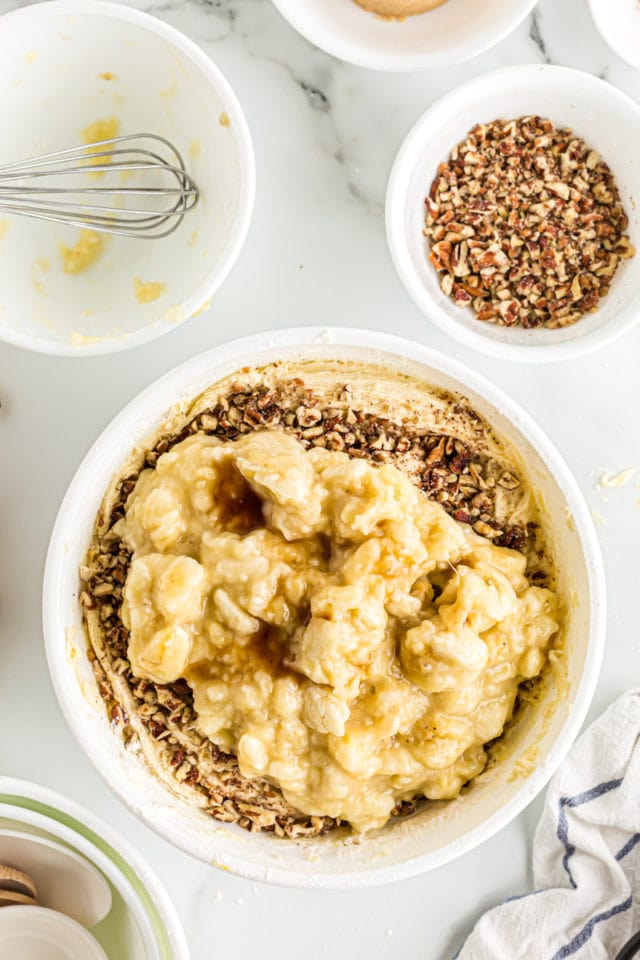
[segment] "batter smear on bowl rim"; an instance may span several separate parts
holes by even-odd
[[[81,579],[90,654],[112,724],[170,789],[218,819],[285,837],[317,835],[345,823],[361,834],[427,801],[452,799],[486,768],[494,743],[520,704],[521,683],[531,685],[543,670],[563,619],[543,519],[516,451],[509,450],[463,397],[449,394],[386,367],[348,362],[309,361],[246,369],[211,387],[186,409],[177,410],[123,468],[106,493]]]

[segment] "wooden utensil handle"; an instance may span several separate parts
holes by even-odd
[[[0,864],[0,894],[4,891],[11,891],[24,894],[32,898],[36,896],[37,892],[36,885],[30,876],[23,872],[11,866]]]
[[[18,905],[31,905],[35,906],[39,903],[31,896],[17,892],[8,890],[0,890],[0,907]]]

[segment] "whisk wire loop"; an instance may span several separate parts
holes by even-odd
[[[199,202],[199,189],[187,172],[181,154],[170,141],[156,134],[132,134],[61,150],[21,162],[0,164],[0,212],[72,225],[124,236],[158,239],[174,232],[181,225],[184,215]],[[137,174],[139,182],[132,186],[126,186],[126,179]],[[91,181],[99,177],[106,179],[106,186]]]

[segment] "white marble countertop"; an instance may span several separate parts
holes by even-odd
[[[368,892],[318,893],[257,886],[194,861],[168,846],[131,816],[109,792],[70,736],[55,700],[46,669],[40,625],[41,574],[48,537],[61,497],[78,463],[97,434],[127,400],[176,363],[226,339],[279,326],[336,323],[389,331],[425,342],[481,370],[524,405],[560,447],[600,520],[598,529],[604,549],[610,600],[608,648],[592,716],[640,675],[637,599],[640,582],[635,543],[640,531],[639,492],[634,481],[604,498],[593,489],[600,471],[640,465],[638,361],[640,329],[598,355],[547,367],[509,366],[462,349],[428,324],[405,294],[388,258],[382,214],[386,181],[397,147],[414,120],[434,99],[463,80],[504,64],[547,61],[583,69],[607,79],[640,100],[640,73],[623,64],[603,43],[590,19],[586,0],[542,0],[535,14],[499,46],[470,63],[433,73],[397,76],[372,73],[334,61],[295,34],[268,0],[136,0],[135,5],[166,20],[198,42],[224,71],[241,99],[254,137],[258,169],[258,198],[251,232],[237,266],[208,311],[160,340],[132,352],[78,362],[33,355],[0,345],[0,530],[0,772],[40,782],[72,796],[109,820],[144,853],[164,881],[180,912],[196,960],[259,957],[263,960],[344,960],[348,957],[437,960],[451,956],[482,910],[505,896],[527,890],[530,881],[528,848],[541,801],[479,849],[430,875]],[[0,14],[21,5],[19,0],[0,0]]]

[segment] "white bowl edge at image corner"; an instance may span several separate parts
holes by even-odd
[[[427,108],[414,124],[402,142],[389,175],[385,203],[385,221],[388,250],[399,279],[419,310],[426,318],[450,337],[470,348],[494,357],[521,363],[533,363],[567,361],[608,346],[633,328],[640,320],[640,289],[621,308],[627,315],[623,322],[616,324],[613,316],[600,327],[583,334],[578,322],[571,329],[576,331],[576,337],[554,343],[509,343],[507,339],[494,339],[490,325],[488,331],[467,311],[457,307],[436,286],[435,293],[427,289],[415,265],[415,246],[417,239],[412,229],[414,217],[418,221],[417,208],[422,212],[429,182],[412,203],[410,187],[431,122],[450,104],[453,110],[467,91],[472,92],[478,84],[491,82],[508,91],[508,77],[531,75],[531,84],[535,87],[536,74],[556,75],[560,82],[573,80],[600,92],[624,106],[640,128],[640,105],[623,91],[604,80],[586,72],[553,64],[520,64],[491,70],[450,90]],[[640,198],[631,195],[630,204],[637,230],[640,223],[638,212]],[[442,147],[442,161],[446,159],[455,144],[451,143]],[[623,280],[630,261],[620,264],[619,282]],[[603,308],[612,307],[613,288],[603,302]],[[453,318],[448,311],[461,310],[460,321]],[[640,195],[640,168],[636,174]],[[429,259],[425,245],[424,258]],[[544,336],[554,331],[541,331]],[[635,255],[640,259],[640,248]]]
[[[361,44],[353,43],[329,29],[317,31],[317,23],[297,6],[294,0],[272,0],[273,4],[283,18],[306,40],[321,50],[342,61],[363,69],[396,74],[411,73],[422,73],[469,61],[491,49],[511,34],[536,6],[539,0],[516,0],[517,10],[498,31],[492,34],[487,32],[485,40],[458,45],[453,49],[447,48],[439,53],[427,52],[397,52],[394,45],[384,51],[367,49]],[[401,25],[409,27],[416,17],[408,17]],[[362,9],[361,15],[371,17],[376,15]],[[419,16],[429,17],[436,11],[431,11]],[[346,4],[354,0],[344,0]]]
[[[124,836],[118,833],[104,821],[72,799],[34,782],[0,775],[0,794],[30,800],[68,816],[100,838],[120,857],[149,896],[158,915],[157,920],[167,935],[173,954],[169,960],[190,960],[189,946],[176,909],[161,881],[153,869]],[[162,960],[152,920],[144,903],[129,878],[111,856],[95,845],[90,838],[45,812],[0,801],[0,816],[30,825],[44,831],[70,847],[86,859],[108,879],[123,898],[136,921],[146,949],[152,944],[153,954],[147,960]]]
[[[603,40],[616,55],[627,64],[635,69],[640,71],[640,7],[635,0],[605,0],[588,0],[589,10],[593,21]]]
[[[180,52],[201,71],[219,96],[230,119],[238,151],[238,162],[241,174],[237,210],[224,250],[215,262],[215,279],[207,278],[181,305],[184,316],[180,321],[159,319],[146,323],[136,331],[116,336],[103,336],[80,346],[67,341],[34,336],[0,324],[0,340],[31,352],[54,356],[80,358],[115,353],[139,347],[160,337],[192,319],[221,287],[235,266],[247,238],[254,210],[256,190],[256,163],[252,137],[244,111],[238,97],[223,72],[206,52],[188,36],[152,14],[129,6],[127,1],[92,0],[40,0],[34,4],[19,7],[0,16],[0,30],[3,23],[55,15],[69,16],[88,14],[120,20],[140,26],[162,39]]]
[[[102,769],[89,733],[78,723],[71,705],[74,686],[61,651],[68,603],[62,596],[64,573],[64,545],[74,528],[75,508],[87,477],[100,477],[100,461],[109,451],[119,431],[132,423],[152,430],[159,411],[169,408],[185,395],[191,396],[212,368],[219,380],[250,359],[265,363],[286,349],[291,357],[308,355],[309,349],[331,351],[342,346],[374,352],[374,359],[409,359],[438,370],[478,396],[509,420],[547,466],[572,514],[584,559],[590,594],[590,640],[584,668],[573,695],[573,708],[542,762],[519,792],[474,829],[450,842],[449,846],[400,863],[315,876],[291,867],[258,865],[248,851],[223,852],[218,856],[207,850],[216,863],[248,879],[290,886],[340,889],[371,886],[413,876],[443,864],[481,843],[516,816],[546,784],[577,736],[594,693],[604,648],[605,598],[602,560],[593,521],[577,484],[556,448],[529,416],[503,392],[474,371],[426,346],[394,336],[345,328],[334,329],[306,327],[254,335],[213,348],[178,366],[145,390],[117,415],[90,450],[69,486],[55,524],[47,557],[43,598],[43,615],[46,649],[54,688],[71,731],[109,786],[130,810],[161,836],[197,858],[197,843],[167,826],[167,818],[129,790],[121,773]],[[193,389],[185,387],[185,373],[195,385]]]

